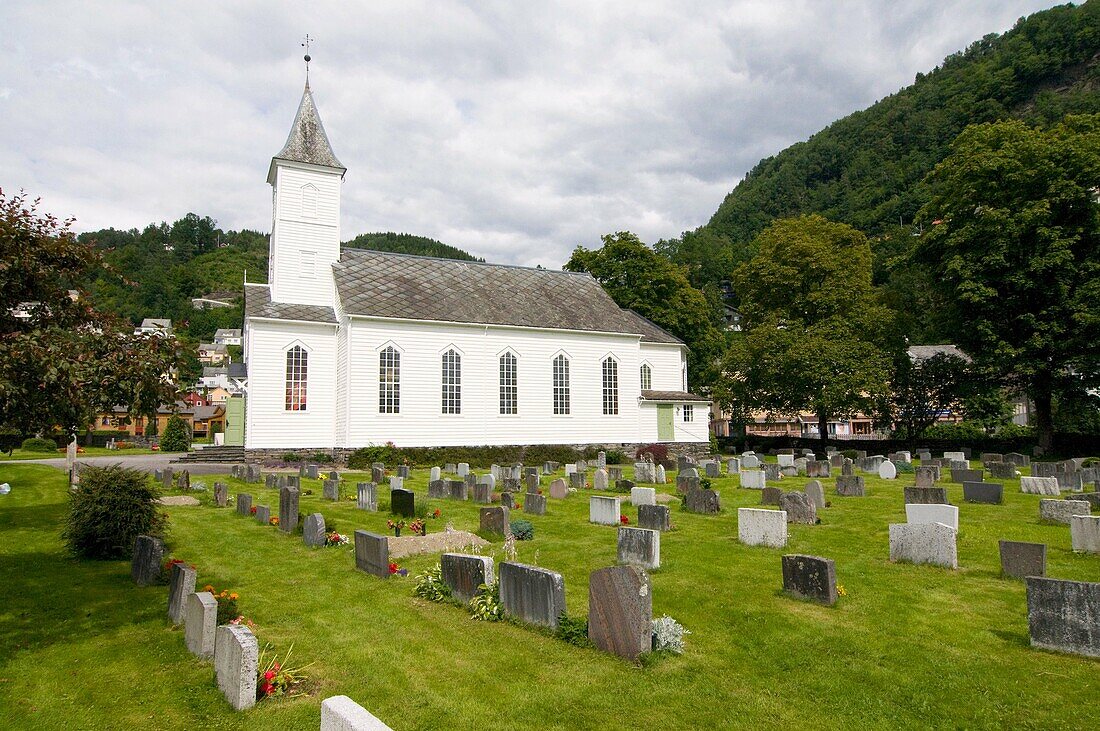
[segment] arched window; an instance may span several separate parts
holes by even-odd
[[[499,414],[518,414],[518,396],[517,359],[512,353],[506,352],[499,358]]]
[[[310,183],[301,188],[302,199],[301,202],[301,216],[309,218],[316,218],[317,214],[317,207],[318,189]]]
[[[617,415],[619,412],[618,395],[618,364],[613,358],[609,357],[602,362],[602,381],[603,415]]]
[[[647,364],[642,364],[640,370],[641,386],[641,390],[651,390],[652,386],[652,368]]]
[[[455,350],[451,349],[442,354],[442,414],[461,414],[461,357]]]
[[[563,355],[557,355],[553,361],[553,414],[558,415],[566,415],[570,413],[570,391],[569,360]]]
[[[286,370],[285,411],[305,411],[307,406],[307,385],[308,353],[300,346],[295,346],[286,352]]]
[[[379,413],[400,414],[400,354],[393,346],[388,346],[379,353]]]

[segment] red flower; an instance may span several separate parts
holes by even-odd
[[[277,672],[281,670],[281,666],[280,663],[276,662],[273,665],[273,669]]]
[[[274,679],[276,674],[274,670],[269,670],[264,673],[264,678],[266,681],[270,681]]]
[[[393,574],[397,573],[398,569],[398,564],[394,563],[390,563],[389,566],[389,573]]]
[[[620,520],[621,524],[625,525],[629,524],[629,518],[625,515],[620,515]]]
[[[437,508],[437,509],[434,510],[433,517],[438,519],[441,515],[441,510]]]
[[[273,684],[266,682],[260,687],[264,695],[273,695],[275,688]]]

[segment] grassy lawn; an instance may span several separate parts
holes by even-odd
[[[102,456],[125,456],[154,454],[159,453],[150,449],[140,448],[134,448],[123,450],[110,450],[104,447],[83,447],[81,452],[77,455],[78,459]],[[66,454],[64,450],[49,453],[26,451],[17,447],[10,456],[0,451],[0,461],[17,460],[34,460],[60,458],[65,458]]]
[[[787,549],[748,548],[736,542],[736,507],[758,506],[760,492],[738,489],[736,477],[715,480],[725,511],[719,516],[690,515],[673,508],[675,530],[662,536],[662,568],[652,573],[654,614],[669,614],[689,628],[686,654],[639,666],[513,624],[476,622],[462,609],[415,599],[412,576],[437,563],[437,555],[404,559],[410,578],[382,580],[355,571],[352,548],[307,549],[300,538],[208,505],[170,508],[170,554],[198,565],[198,582],[239,592],[241,610],[256,622],[258,639],[313,665],[311,695],[263,702],[248,712],[234,714],[214,686],[212,666],[187,654],[181,631],[166,626],[167,587],[134,587],[127,562],[77,562],[66,556],[58,538],[67,498],[62,473],[42,466],[6,464],[0,474],[14,489],[0,501],[0,725],[10,729],[143,728],[317,728],[321,699],[346,693],[395,729],[768,728],[1098,728],[1100,722],[1100,662],[1029,648],[1024,583],[999,578],[998,538],[1048,543],[1048,576],[1100,582],[1100,556],[1072,554],[1068,527],[1038,524],[1038,496],[1019,494],[1017,482],[1007,481],[1005,506],[963,504],[960,485],[948,484],[949,500],[960,506],[959,571],[888,562],[888,523],[905,521],[901,490],[911,478],[888,482],[867,476],[868,498],[830,496],[819,526],[792,525]],[[588,572],[615,563],[615,528],[589,525],[586,495],[550,502],[547,516],[533,516],[535,540],[519,544],[519,559],[563,573],[569,614],[586,615]],[[783,597],[780,557],[787,552],[833,557],[847,596],[830,609]],[[357,511],[353,502],[322,502],[320,481],[303,480],[302,513],[321,512],[343,534],[360,527],[384,534],[387,514]],[[477,530],[479,505],[432,499],[444,516],[428,527]],[[231,495],[245,491],[277,513],[277,492],[227,478]],[[426,500],[428,470],[416,470],[406,483]],[[780,485],[799,489],[807,478],[787,478]],[[624,499],[624,513],[636,524],[637,510]],[[358,475],[350,474],[343,490],[351,496]],[[500,540],[488,552],[501,559]]]

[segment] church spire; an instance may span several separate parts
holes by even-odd
[[[283,148],[273,159],[307,163],[321,166],[346,170],[336,157],[326,134],[309,85],[309,64],[311,57],[308,52],[311,39],[308,35],[303,45],[308,50],[304,58],[306,65],[306,80],[302,98],[289,135]]]

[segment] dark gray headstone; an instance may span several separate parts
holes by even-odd
[[[308,465],[306,469],[306,477],[310,479],[319,479],[320,472],[319,471],[319,467],[316,465]]]
[[[323,499],[334,501],[339,501],[340,497],[339,480],[326,479],[323,484]]]
[[[289,487],[296,488],[300,490],[301,486],[301,480],[300,476],[292,475],[285,475],[285,483],[282,487]]]
[[[915,485],[918,487],[932,487],[938,479],[939,475],[939,468],[931,465],[922,465],[914,468],[914,473]]]
[[[854,496],[861,497],[865,496],[865,488],[864,477],[860,475],[841,475],[836,478],[836,491],[838,495],[845,496]]]
[[[714,462],[707,462],[704,469],[706,477],[711,478],[716,478],[720,477],[720,467],[718,463]]]
[[[354,540],[356,568],[382,578],[389,578],[389,567],[388,540],[385,536],[378,535],[364,530],[356,530],[354,534]]]
[[[449,497],[450,491],[448,481],[441,479],[429,481],[428,492],[428,497],[434,499]]]
[[[171,569],[168,599],[168,618],[175,626],[183,623],[186,606],[187,597],[195,591],[196,577],[196,571],[193,567],[180,563],[173,563]]]
[[[1061,580],[1031,576],[1026,578],[1029,632],[1032,646],[1090,657],[1100,657],[1100,583]]]
[[[1089,502],[1091,511],[1095,511],[1100,510],[1100,492],[1091,492],[1089,493],[1083,493],[1073,494],[1070,499],[1081,501]]]
[[[963,496],[965,501],[976,503],[1003,504],[1003,483],[971,482],[963,482]]]
[[[131,574],[134,583],[140,586],[147,586],[157,582],[161,574],[165,551],[165,545],[161,539],[146,535],[139,535],[135,540],[132,558]]]
[[[774,487],[765,487],[761,492],[761,505],[773,505],[778,506],[780,503],[780,497],[783,493],[782,489]]]
[[[831,466],[830,462],[824,461],[807,462],[806,469],[807,476],[813,478],[827,478],[831,476]]]
[[[473,493],[473,502],[479,504],[489,504],[491,501],[491,488],[489,484],[483,483],[479,483],[474,486]]]
[[[251,515],[252,499],[252,495],[243,493],[239,493],[236,497],[236,510],[238,514],[246,517]]]
[[[305,545],[313,547],[324,546],[326,541],[326,529],[325,520],[322,514],[318,513],[307,515],[303,522],[303,536]]]
[[[1043,544],[1000,540],[999,549],[1003,576],[1022,579],[1028,576],[1045,576],[1047,546]]]
[[[526,622],[556,629],[560,617],[566,610],[564,580],[560,574],[546,569],[512,562],[501,562],[499,569],[500,600],[506,614]]]
[[[951,481],[956,483],[971,482],[980,482],[984,481],[984,471],[980,469],[956,469],[952,468],[950,472],[951,476]]]
[[[615,481],[616,491],[627,492],[635,487],[635,482],[631,480],[624,479],[620,479]]]
[[[480,509],[480,531],[502,534],[506,534],[509,529],[509,510],[504,507],[489,507]]]
[[[812,600],[828,605],[835,604],[838,597],[836,585],[835,565],[832,559],[806,555],[795,554],[782,556],[783,587],[785,592],[798,598]]]
[[[383,467],[376,466],[372,466],[372,476],[371,481],[377,484],[385,483],[385,471]]]
[[[1016,476],[1016,465],[1006,462],[995,462],[987,466],[991,477],[995,479],[1014,479]]]
[[[765,462],[760,465],[765,474],[765,479],[768,481],[778,481],[781,477],[781,468],[777,463]]]
[[[691,491],[686,494],[684,500],[684,509],[689,512],[707,514],[716,514],[720,512],[720,494],[716,491],[709,489],[704,489],[700,488]]]
[[[488,557],[453,553],[444,553],[441,557],[442,580],[450,589],[454,598],[464,603],[476,596],[481,585],[490,585],[494,583],[494,566],[493,559]]]
[[[515,493],[506,491],[501,494],[500,502],[502,506],[512,510],[516,508],[516,502],[514,497]]]
[[[269,526],[271,517],[271,511],[269,506],[261,505],[257,505],[256,510],[255,517],[258,523]]]
[[[468,488],[466,482],[463,480],[452,480],[448,482],[450,498],[463,501],[467,500]]]
[[[279,517],[279,529],[284,532],[291,533],[296,532],[299,515],[299,506],[300,492],[298,488],[294,487],[285,487],[280,490]]]
[[[546,496],[535,493],[526,493],[523,499],[523,508],[524,512],[534,515],[544,515],[546,511],[547,500]]]
[[[540,478],[536,471],[535,473],[528,473],[525,478],[526,484],[526,492],[531,493],[537,493],[540,485]]]
[[[617,555],[619,564],[637,565],[649,569],[655,569],[660,567],[660,531],[650,529],[620,526],[617,533]]]
[[[228,504],[228,489],[226,484],[221,482],[214,482],[213,495],[214,503],[216,507],[226,507]]]
[[[780,497],[779,508],[787,513],[787,523],[793,523],[813,525],[817,523],[816,506],[805,492],[783,492]]]
[[[908,486],[903,489],[904,501],[905,504],[948,504],[946,488],[942,487],[934,487]]]
[[[404,479],[409,477],[410,469],[407,465],[399,465],[396,469],[396,475]]]
[[[583,489],[585,486],[585,473],[577,471],[579,472],[574,472],[569,475],[570,487],[577,489]]]
[[[600,649],[634,661],[643,653],[652,649],[652,592],[648,576],[644,570],[636,566],[617,566],[596,570],[590,575],[589,594],[589,639]]]
[[[666,505],[640,505],[638,508],[638,527],[652,530],[665,531],[670,530],[670,508]]]
[[[414,493],[410,490],[402,488],[396,488],[391,491],[391,513],[407,517],[414,517],[415,513],[415,502]]]

